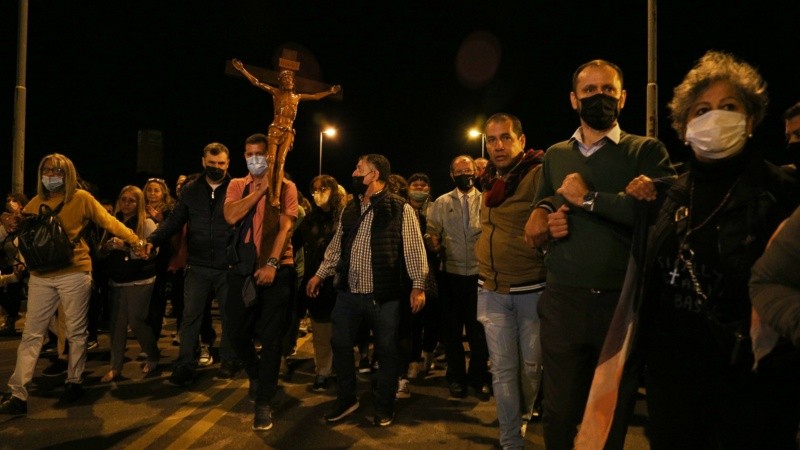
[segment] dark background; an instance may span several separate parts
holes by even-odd
[[[383,152],[402,176],[421,170],[431,175],[436,196],[452,188],[447,172],[450,159],[460,153],[480,154],[480,140],[469,140],[465,131],[499,110],[521,117],[529,147],[543,149],[570,136],[579,124],[568,98],[572,73],[579,64],[600,57],[622,66],[629,100],[620,121],[624,130],[644,135],[647,40],[647,1],[554,1],[458,2],[204,1],[125,0],[118,1],[32,0],[29,15],[25,192],[35,193],[37,164],[43,155],[56,151],[71,157],[83,177],[101,186],[101,196],[113,198],[125,183],[141,184],[148,175],[164,176],[172,186],[177,174],[199,171],[203,146],[214,140],[232,149],[231,175],[244,176],[243,139],[255,132],[264,132],[272,117],[271,97],[242,79],[224,75],[225,61],[235,57],[248,64],[274,69],[283,45],[302,51],[301,76],[344,86],[343,101],[302,102],[296,122],[297,138],[286,166],[306,194],[309,180],[317,174],[320,128],[330,123],[340,130],[336,139],[324,138],[324,169],[346,186],[358,154]],[[771,102],[767,117],[755,134],[772,160],[783,161],[783,111],[800,99],[800,70],[796,58],[800,1],[711,1],[661,0],[658,7],[658,75],[660,115],[659,135],[675,160],[684,160],[689,153],[670,128],[665,108],[673,89],[706,49],[727,50],[755,65],[768,82]],[[10,190],[17,27],[17,0],[0,1],[0,129],[1,193]],[[136,174],[137,130],[156,129],[164,132],[164,174]],[[459,67],[458,53],[477,31],[497,41],[496,54],[479,45]]]

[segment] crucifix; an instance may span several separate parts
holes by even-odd
[[[276,208],[280,205],[280,195],[284,171],[285,160],[288,153],[292,148],[295,135],[293,125],[300,101],[309,100],[318,100],[341,92],[341,86],[335,85],[320,89],[324,84],[294,77],[300,66],[296,51],[288,49],[283,49],[283,54],[279,61],[280,70],[277,74],[277,86],[262,81],[250,72],[240,60],[234,58],[230,63],[232,68],[249,80],[251,84],[270,93],[273,97],[274,119],[268,128],[267,137],[268,141],[267,164],[267,181],[270,186],[269,204]],[[300,82],[307,87],[316,88],[316,93],[296,93],[296,82]]]
[[[669,275],[671,275],[670,285],[675,285],[676,278],[677,278],[679,274],[678,269],[678,264],[676,264],[673,270],[674,271],[669,272]]]

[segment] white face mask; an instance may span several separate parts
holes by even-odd
[[[246,159],[247,166],[250,173],[255,176],[259,176],[263,174],[267,167],[267,160],[265,156],[261,155],[254,155]]]
[[[743,113],[723,110],[712,110],[690,121],[687,126],[685,139],[691,146],[697,156],[707,159],[723,159],[737,154],[743,149],[747,139],[746,126],[746,117]]]

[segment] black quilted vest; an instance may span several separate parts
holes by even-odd
[[[371,236],[370,242],[372,254],[373,291],[376,301],[381,302],[396,300],[406,297],[410,288],[410,283],[405,266],[402,235],[402,218],[405,201],[398,196],[385,191],[369,199],[373,204],[373,218],[370,232]],[[348,278],[352,243],[356,232],[355,228],[361,214],[359,200],[355,198],[345,207],[342,216],[342,245],[340,262],[337,268],[337,288],[349,292]]]

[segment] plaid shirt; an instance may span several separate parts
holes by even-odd
[[[348,281],[352,293],[368,294],[373,292],[372,254],[371,249],[371,229],[374,213],[371,208],[366,214],[357,231],[352,244]],[[428,265],[419,224],[413,209],[410,205],[405,204],[403,208],[402,223],[403,248],[407,273],[412,281],[412,288],[424,289],[426,277],[428,272]],[[342,227],[340,219],[336,232],[325,252],[324,259],[315,275],[323,279],[334,274],[341,255]],[[361,203],[361,213],[364,214],[370,204]]]

